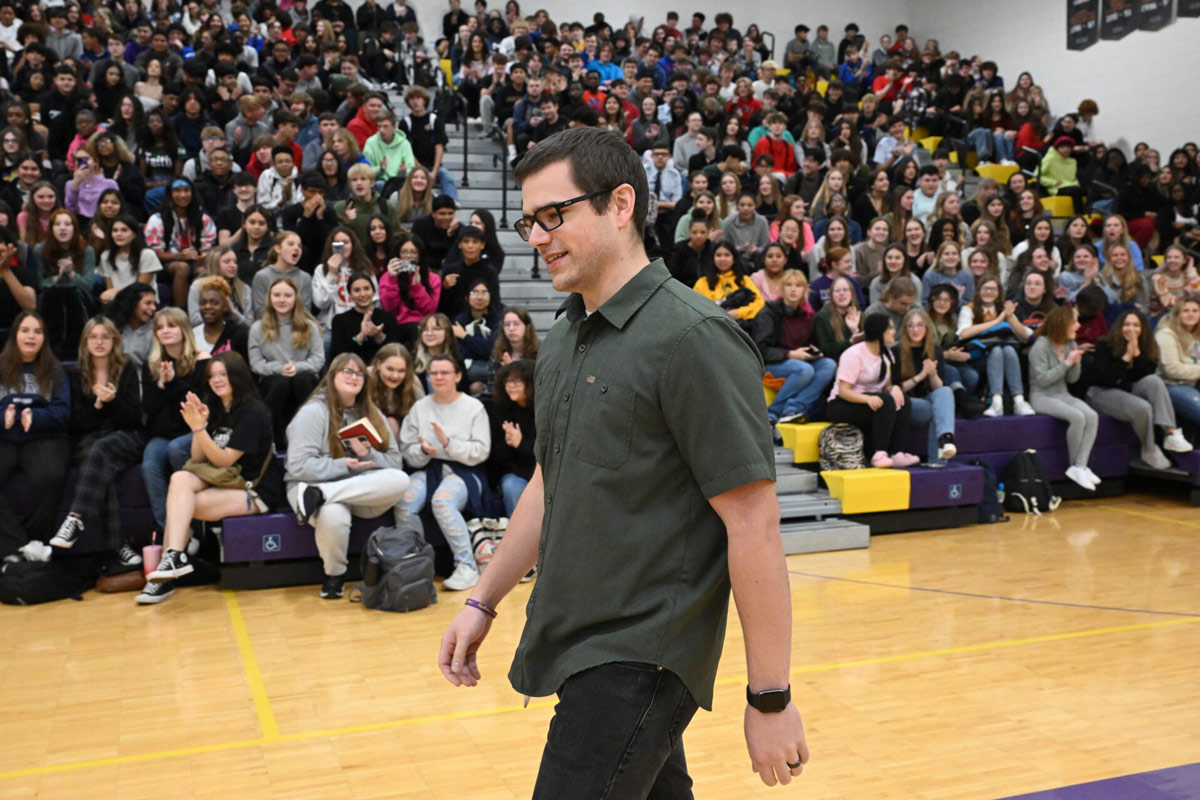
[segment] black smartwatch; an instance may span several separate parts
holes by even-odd
[[[777,713],[784,710],[791,701],[790,684],[785,689],[773,689],[755,693],[747,685],[746,694],[747,702],[750,706],[763,713]]]

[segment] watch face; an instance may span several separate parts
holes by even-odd
[[[754,694],[747,686],[747,702],[761,712],[768,713],[780,712],[785,709],[790,701],[790,685],[787,689],[769,690]]]

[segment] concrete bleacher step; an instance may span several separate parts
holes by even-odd
[[[527,271],[520,275],[513,275],[510,280],[506,257],[506,267],[504,272],[501,276],[501,288],[505,297],[512,296],[553,300],[561,303],[568,295],[555,289],[548,278],[544,277],[538,280],[533,280],[528,277]]]
[[[790,466],[795,463],[794,457],[794,453],[790,448],[779,446],[775,446],[774,451],[775,461],[776,465],[785,465]]]
[[[785,522],[781,524],[780,529],[785,554],[789,555],[864,548],[870,547],[870,529],[867,525],[849,520],[835,519],[827,519],[818,521],[794,522]]]
[[[510,222],[519,215],[521,207],[521,197],[519,192],[509,190],[505,198],[500,188],[476,188],[473,181],[471,187],[465,188],[460,186],[458,190],[458,202],[464,208],[474,208],[481,207],[489,209],[498,217],[500,211],[503,207],[508,210]],[[529,247],[523,241],[522,246]],[[502,201],[507,204],[502,206]]]
[[[817,491],[819,482],[817,473],[793,467],[790,463],[785,465],[777,464],[776,490],[779,495],[802,494],[810,494]]]

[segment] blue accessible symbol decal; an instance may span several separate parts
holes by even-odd
[[[262,548],[263,552],[268,553],[278,552],[282,550],[281,535],[276,533],[263,535],[262,540]]]
[[[962,484],[951,484],[949,487],[949,498],[952,500],[956,500],[961,499],[963,495]]]

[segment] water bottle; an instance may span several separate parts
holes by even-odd
[[[999,483],[997,487],[997,501],[1000,505],[1004,504],[1006,495],[1004,483]]]

